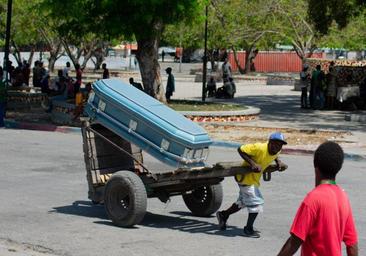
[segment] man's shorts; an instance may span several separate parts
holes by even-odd
[[[263,208],[264,200],[259,188],[253,185],[247,186],[239,185],[239,196],[236,202],[236,204],[240,207],[238,208],[243,208],[247,207],[249,213],[258,213],[263,211]]]

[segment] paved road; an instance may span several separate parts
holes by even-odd
[[[68,134],[32,131],[1,129],[0,134],[0,159],[1,165],[0,194],[2,198],[0,209],[0,255],[44,255],[76,255],[80,256],[107,255],[255,255],[275,255],[287,237],[289,227],[297,207],[307,191],[313,187],[312,159],[308,157],[283,156],[283,160],[289,165],[289,170],[284,173],[274,175],[272,181],[263,183],[262,190],[266,200],[265,211],[257,220],[257,228],[262,230],[262,238],[256,240],[242,237],[241,232],[247,216],[246,212],[236,214],[229,220],[229,229],[224,232],[217,230],[216,218],[199,218],[191,216],[180,197],[175,197],[167,206],[156,199],[148,200],[148,212],[142,224],[130,229],[114,227],[107,218],[102,206],[93,206],[87,199],[87,189],[82,155],[81,138],[78,134]],[[349,194],[360,236],[360,256],[366,253],[366,202],[364,193],[366,162],[356,162],[346,161],[343,171],[338,180]],[[233,149],[213,148],[209,162],[239,160],[237,153]],[[222,207],[227,207],[236,199],[237,189],[234,182],[230,177],[223,182],[225,199]],[[166,168],[147,156],[146,161],[149,168],[160,170]]]

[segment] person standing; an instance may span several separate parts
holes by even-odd
[[[323,90],[324,90],[323,86],[324,78],[324,74],[322,70],[320,65],[317,65],[315,70],[313,71],[311,79],[311,86],[309,98],[310,98],[310,106],[315,110],[318,106],[321,110],[324,106],[324,97]]]
[[[3,79],[3,70],[1,66],[0,69],[0,128],[4,127],[5,126],[4,121],[5,116],[6,98],[7,97],[6,84],[4,80]]]
[[[263,208],[264,200],[259,189],[260,183],[260,179],[265,169],[274,161],[275,161],[280,171],[287,168],[278,158],[283,145],[287,144],[283,134],[279,132],[275,132],[270,135],[268,142],[242,145],[238,149],[240,156],[244,159],[243,166],[247,166],[251,167],[252,171],[244,175],[236,175],[235,178],[239,187],[239,196],[236,202],[232,204],[232,206],[223,211],[219,211],[215,214],[218,220],[220,230],[225,230],[227,221],[230,215],[233,214],[246,207],[248,211],[248,216],[247,223],[243,230],[243,235],[247,237],[257,238],[261,237],[258,231],[254,229],[254,222],[259,212],[262,212]]]
[[[230,78],[232,78],[232,69],[230,63],[229,64],[228,59],[227,56],[224,60],[224,63],[222,65],[222,71],[223,83],[225,84],[226,82],[230,82]]]
[[[75,65],[76,77],[76,81],[74,85],[74,90],[73,94],[76,95],[77,92],[79,92],[82,82],[82,72],[81,68],[79,64],[77,64]]]
[[[62,71],[62,74],[65,79],[69,79],[70,64],[70,62],[66,62],[66,65]]]
[[[326,91],[327,98],[326,103],[327,101],[327,108],[329,109],[333,109],[334,107],[334,103],[336,95],[336,77],[337,75],[335,70],[333,66],[332,65],[329,69],[329,72],[326,77],[327,85],[327,93]]]
[[[338,256],[342,256],[342,241],[345,243],[348,256],[354,256],[358,255],[358,238],[351,207],[347,194],[336,182],[336,176],[343,166],[344,154],[342,148],[335,142],[328,141],[320,145],[314,153],[315,188],[309,192],[299,207],[296,215],[290,230],[290,237],[283,246],[278,256],[283,256],[294,255],[301,245],[301,255],[305,256],[309,255]]]
[[[169,67],[165,70],[168,75],[168,77],[166,89],[166,94],[165,92],[166,99],[169,104],[170,100],[170,99],[173,94],[175,90],[175,82],[174,77],[172,73],[172,69],[173,68]]]
[[[162,62],[164,62],[165,52],[163,49],[161,54],[162,56]]]
[[[105,63],[102,64],[103,73],[102,78],[104,79],[108,79],[110,78],[109,69],[107,68],[107,64]]]
[[[308,96],[308,89],[309,85],[310,75],[308,71],[308,67],[305,63],[303,69],[300,73],[300,77],[301,93],[301,108],[308,108],[307,98]]]
[[[40,87],[40,81],[41,77],[40,76],[40,71],[39,62],[38,60],[34,62],[34,66],[32,70],[33,72],[33,77],[32,79],[33,87]]]

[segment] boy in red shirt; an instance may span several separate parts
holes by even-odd
[[[331,142],[325,142],[319,146],[314,155],[315,179],[315,183],[316,187],[306,196],[298,210],[290,231],[290,237],[280,251],[279,256],[294,255],[300,246],[302,246],[301,255],[306,256],[329,256],[342,256],[341,241],[345,243],[348,256],[354,256],[358,255],[358,239],[351,208],[349,200],[345,192],[340,186],[336,184],[336,176],[342,166],[344,157],[343,150],[337,143]]]

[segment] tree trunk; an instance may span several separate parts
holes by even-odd
[[[246,54],[245,57],[245,69],[244,73],[247,74],[251,72],[250,62],[250,58],[252,53],[253,47],[248,47],[250,48],[245,49]]]
[[[33,58],[34,56],[35,48],[33,47],[32,46],[29,57],[27,61],[30,66],[32,65]]]
[[[13,50],[12,54],[16,60],[19,67],[22,64],[21,57],[20,49],[18,47],[16,43],[12,40],[12,44],[14,48],[14,52]]]
[[[50,55],[49,59],[47,60],[49,61],[48,68],[50,72],[53,72],[54,70],[55,63],[57,59],[56,58],[54,55]]]
[[[92,56],[93,51],[90,49],[89,48],[86,52],[86,54],[82,57],[84,57],[83,62],[81,66],[81,69],[85,69],[87,64],[87,63]]]
[[[95,59],[96,59],[94,63],[95,67],[95,70],[99,70],[105,58],[105,56],[103,51],[101,48],[99,51],[99,49],[95,51],[94,54]]]
[[[164,88],[162,82],[160,71],[160,66],[158,62],[158,51],[159,37],[160,36],[156,35],[149,38],[137,38],[138,49],[137,52],[136,57],[138,61],[143,84],[145,92],[152,96],[160,101],[165,102],[166,100],[164,96]]]
[[[74,66],[74,68],[77,63],[78,65],[78,59],[76,59],[70,48],[68,44],[65,40],[62,40],[62,43],[67,54]]]
[[[234,60],[237,66],[240,73],[241,74],[245,74],[245,70],[244,68],[240,66],[240,64],[237,54],[236,50],[233,48],[232,47],[234,58]]]

